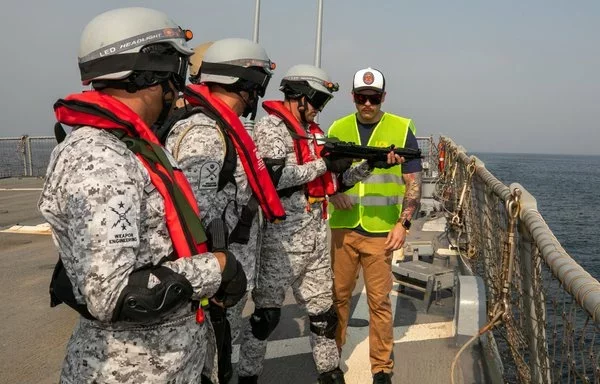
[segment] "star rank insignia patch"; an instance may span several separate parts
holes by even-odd
[[[106,222],[107,230],[107,248],[128,247],[137,247],[139,244],[139,235],[137,226],[136,215],[133,205],[133,203],[122,197],[116,196],[107,201],[107,218]]]

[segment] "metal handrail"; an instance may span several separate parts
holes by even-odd
[[[522,192],[520,217],[540,251],[542,257],[549,267],[555,277],[560,281],[562,286],[591,317],[595,324],[600,325],[600,282],[592,276],[570,256],[555,237],[540,213],[537,209],[536,199],[518,183],[512,183],[509,190],[519,188]]]
[[[519,217],[539,250],[542,258],[549,267],[553,276],[560,281],[566,292],[574,298],[581,308],[588,313],[596,325],[600,325],[600,282],[592,276],[569,255],[556,238],[537,209],[537,203],[534,197],[520,184],[514,183],[507,187],[487,170],[484,163],[474,156],[468,156],[464,147],[456,145],[450,138],[440,137],[455,151],[460,161],[465,165],[471,162],[472,158],[476,158],[476,173],[489,188],[506,203],[515,188],[520,189],[522,194],[521,201],[521,209]]]

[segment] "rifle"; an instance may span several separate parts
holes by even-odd
[[[329,138],[325,140],[321,154],[322,157],[335,158],[341,158],[364,159],[371,162],[380,161],[386,161],[388,153],[393,150],[399,156],[404,157],[405,161],[422,158],[421,149],[403,148],[398,148],[394,146],[384,147],[362,146]]]

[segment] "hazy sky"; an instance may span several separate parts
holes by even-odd
[[[384,110],[414,119],[419,136],[444,133],[473,152],[579,153],[600,155],[599,109],[597,105],[600,97],[600,1],[482,1],[325,0],[322,65],[342,87],[319,119],[325,130],[335,118],[353,111],[350,95],[352,74],[368,65],[378,68],[386,75],[388,93]],[[22,1],[4,0],[0,16],[1,70],[2,75],[0,136],[51,135],[53,123],[52,104],[56,99],[81,89],[76,59],[80,34],[87,22],[100,12],[122,6],[145,6],[165,11],[179,24],[194,31],[193,44],[228,37],[252,37],[255,0],[135,1]],[[291,65],[314,62],[317,2],[313,0],[261,0],[260,41],[278,67],[266,97],[280,97],[277,87],[282,75]]]

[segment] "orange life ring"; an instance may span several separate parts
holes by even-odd
[[[445,148],[444,144],[440,141],[440,142],[438,145],[438,152],[439,156],[438,167],[439,172],[442,173],[445,167]]]

